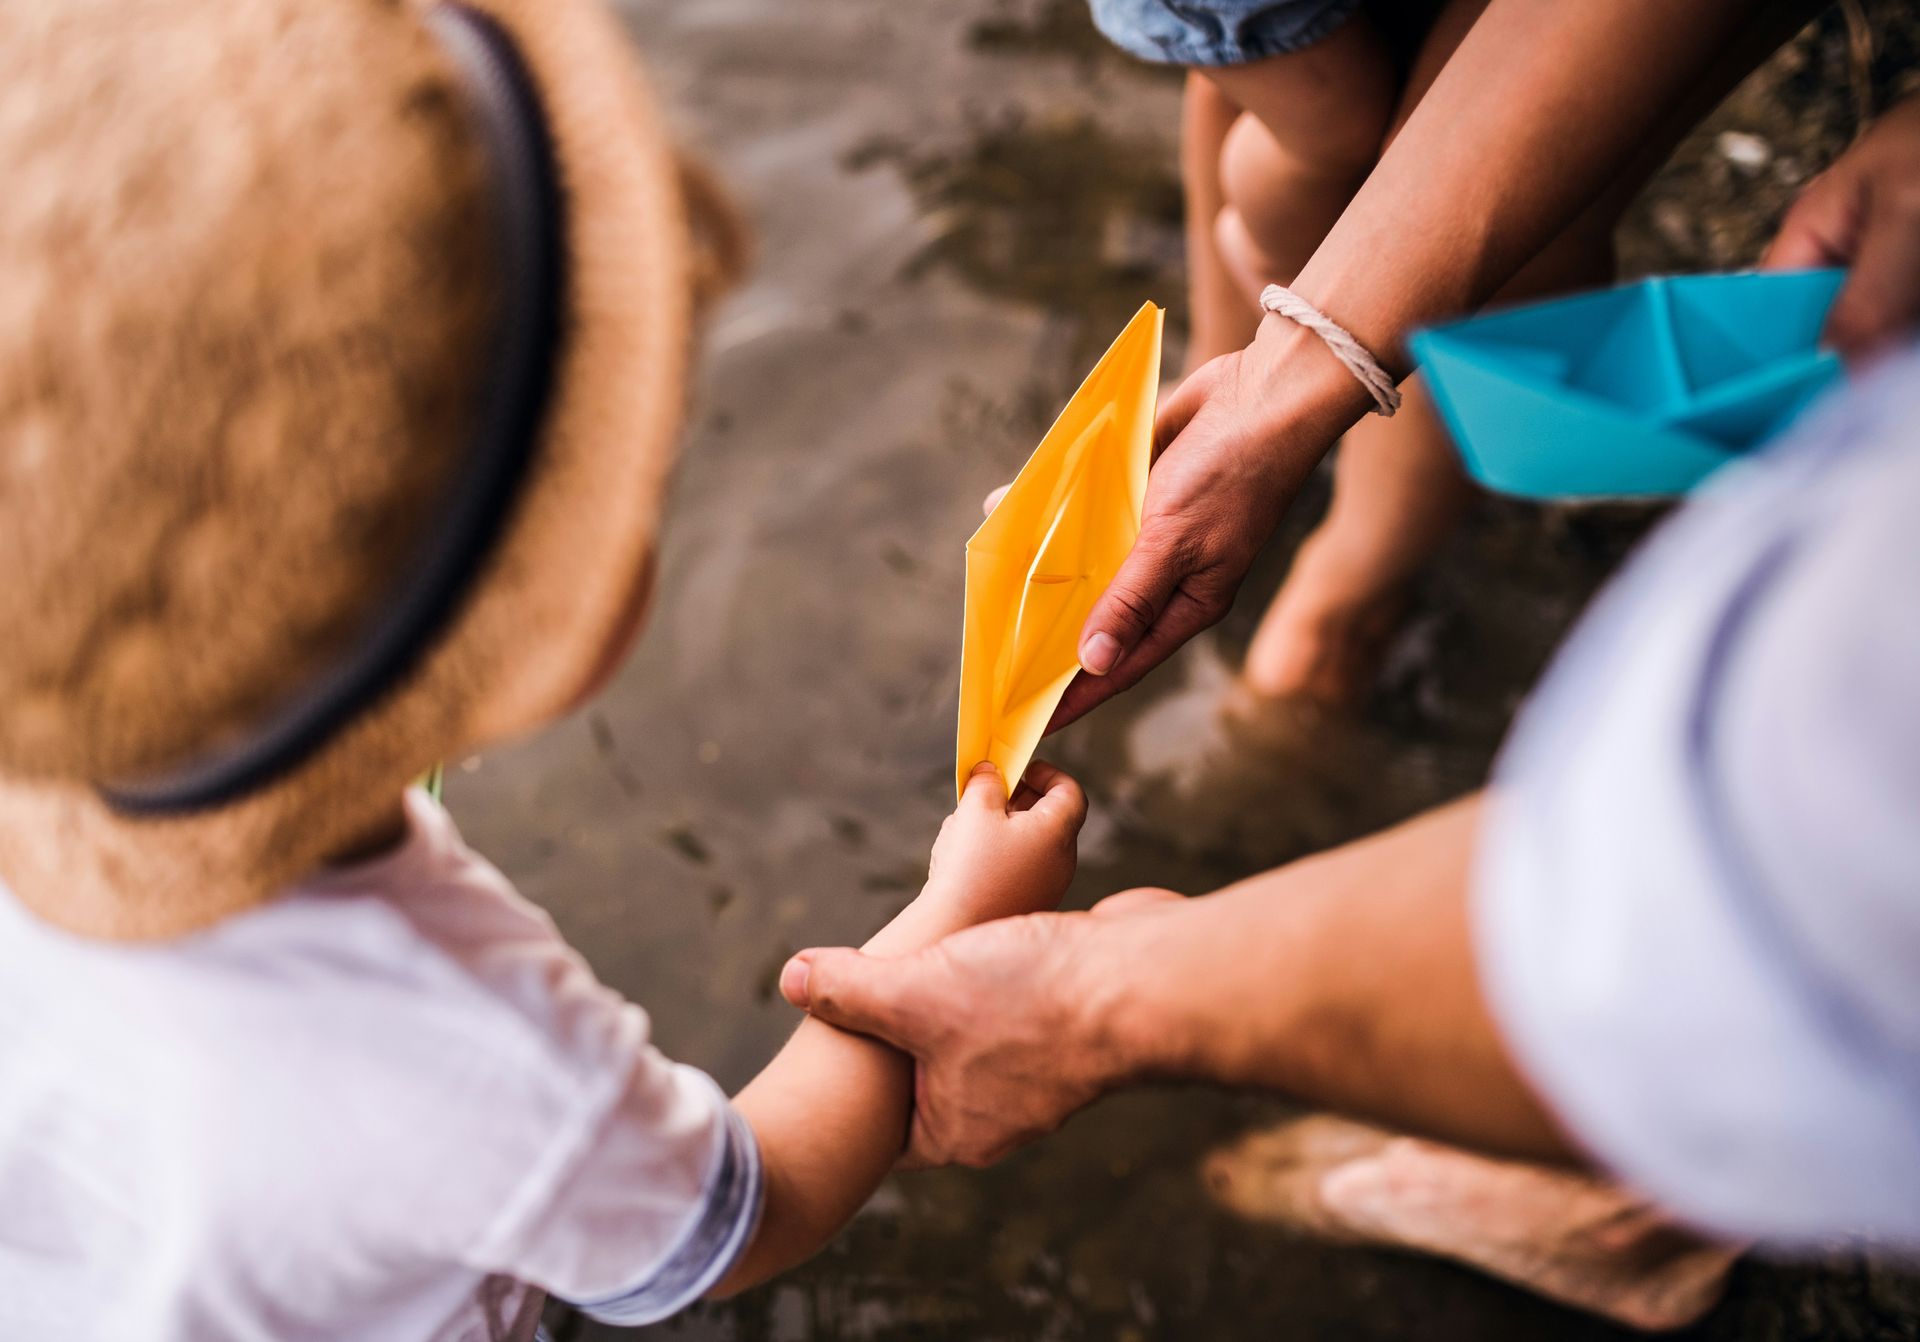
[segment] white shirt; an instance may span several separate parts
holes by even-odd
[[[1920,351],[1827,402],[1765,457],[1730,470],[1658,534],[1585,620],[1523,717],[1499,768],[1475,888],[1479,958],[1492,1005],[1523,1068],[1572,1132],[1603,1161],[1683,1216],[1732,1235],[1793,1243],[1855,1233],[1920,1247],[1920,421]]]
[[[707,1290],[750,1238],[759,1203],[759,1161],[749,1132],[710,1079],[651,1048],[646,1015],[599,984],[547,918],[461,842],[445,812],[417,791],[407,798],[411,834],[400,850],[366,865],[330,872],[205,932],[161,944],[111,944],[75,938],[34,920],[0,886],[0,1337],[92,1342],[263,1342],[531,1338],[544,1287],[619,1323],[661,1318]]]

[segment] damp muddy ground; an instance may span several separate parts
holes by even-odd
[[[718,163],[758,225],[761,257],[749,284],[717,314],[671,514],[659,600],[640,651],[607,695],[557,731],[453,770],[448,796],[468,835],[553,914],[606,980],[649,1007],[661,1046],[737,1087],[775,1050],[794,1022],[772,987],[779,964],[798,947],[859,940],[912,895],[950,795],[964,544],[986,491],[1012,474],[1089,361],[1144,298],[1168,305],[1176,344],[1183,317],[1175,143],[1178,83],[1114,55],[1090,32],[1082,0],[891,5],[871,0],[626,0],[624,8],[686,139]],[[1270,1100],[1173,1089],[1110,1100],[991,1173],[943,1172],[890,1181],[837,1244],[784,1282],[652,1329],[659,1338],[786,1342],[922,1339],[1597,1339],[1626,1335],[1437,1261],[1318,1245],[1232,1220],[1209,1205],[1195,1170],[1209,1147],[1287,1112]],[[1513,708],[1579,607],[1650,521],[1644,511],[1547,511],[1487,502],[1429,576],[1363,720],[1231,726],[1216,708],[1260,608],[1326,494],[1316,481],[1247,585],[1234,616],[1139,688],[1048,746],[1094,796],[1076,904],[1140,883],[1198,892],[1376,827],[1478,784]],[[1909,25],[1876,18],[1883,50],[1864,59],[1837,18],[1804,37],[1690,140],[1635,213],[1622,250],[1630,268],[1680,268],[1748,262],[1793,189],[1839,147],[1911,53]],[[1696,1338],[1910,1338],[1920,1334],[1920,1293],[1909,1279],[1842,1255],[1815,1267],[1748,1266]],[[615,1331],[555,1316],[561,1341],[614,1337]]]

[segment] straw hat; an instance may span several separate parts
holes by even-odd
[[[0,564],[0,880],[45,919],[86,935],[140,939],[181,934],[261,901],[381,823],[402,788],[435,761],[535,725],[578,702],[642,607],[685,386],[695,275],[679,165],[615,23],[593,0],[475,0],[467,6],[364,0],[67,0],[0,9]]]

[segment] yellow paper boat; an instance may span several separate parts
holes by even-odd
[[[1140,531],[1159,378],[1163,312],[1150,302],[1140,309],[1073,396],[998,504],[969,541],[956,766],[957,792],[980,760],[992,761],[1012,788],[1023,774],[1058,702],[1077,669],[1077,642],[1085,618],[1119,569]]]

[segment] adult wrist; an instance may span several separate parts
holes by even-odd
[[[1285,420],[1296,431],[1331,442],[1375,407],[1371,394],[1315,333],[1286,318],[1269,312],[1263,319],[1247,352],[1260,390],[1265,416]]]
[[[1194,1028],[1193,999],[1159,943],[1189,907],[1178,905],[1152,917],[1084,917],[1082,944],[1075,948],[1073,978],[1061,989],[1075,1005],[1074,1035],[1107,1091],[1147,1081],[1198,1079],[1204,1072],[1203,1048]]]
[[[1147,916],[1094,919],[1087,947],[1078,955],[1091,1022],[1087,1036],[1097,1044],[1117,1085],[1154,1081],[1200,1081],[1242,1086],[1269,1085],[1311,1093],[1310,1082],[1340,1042],[1338,1029],[1329,1034],[1312,953],[1314,912],[1321,900],[1276,898],[1285,869],[1238,888],[1183,900]]]

